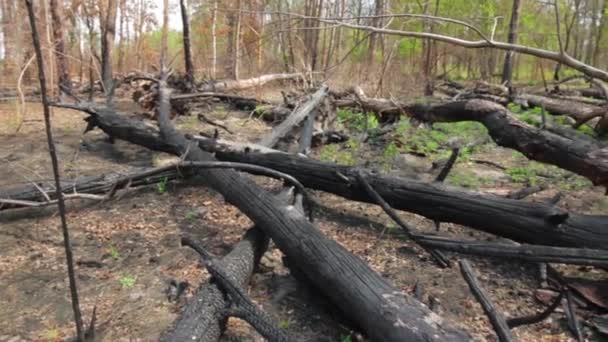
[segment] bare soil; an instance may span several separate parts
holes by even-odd
[[[215,255],[224,255],[251,225],[249,219],[211,190],[194,184],[169,184],[165,191],[153,186],[105,203],[75,203],[68,216],[76,260],[81,304],[87,322],[96,306],[100,341],[155,341],[173,321],[183,304],[209,276],[193,251],[179,246],[180,234],[195,234]],[[62,341],[73,335],[72,315],[68,291],[64,253],[57,214],[9,220],[0,215],[0,300],[0,341]],[[329,194],[316,192],[315,196],[325,205],[314,225],[367,262],[375,270],[409,293],[417,283],[422,284],[425,302],[437,302],[438,313],[454,321],[480,341],[497,340],[487,319],[455,266],[450,269],[438,269],[419,248],[395,234],[390,221],[378,207],[344,200]],[[351,333],[336,311],[306,285],[296,282],[282,263],[280,251],[272,246],[263,258],[259,272],[254,275],[248,290],[252,298],[300,341],[344,341]],[[112,171],[125,172],[166,162],[170,157],[119,141],[110,145],[103,133],[96,131],[82,135],[85,126],[82,113],[55,109],[53,117],[54,131],[64,179],[70,179]],[[0,104],[0,187],[52,179],[42,121],[27,121],[16,135],[15,107],[11,104]],[[504,314],[509,317],[531,314],[544,308],[533,296],[539,285],[537,265],[504,260],[470,257],[481,283]],[[223,134],[226,139],[254,141],[271,128],[246,114],[220,105],[205,116],[229,127],[235,134]],[[519,341],[568,341],[572,339],[566,327],[563,313],[558,311],[542,323],[514,329]],[[572,211],[608,214],[608,206],[603,206],[603,188],[587,188],[567,192],[558,205]],[[510,181],[501,170],[473,163],[459,163],[455,169],[471,170],[495,182],[480,185],[477,190],[502,194],[523,187]],[[230,318],[226,340],[257,341],[262,339],[244,322]],[[525,165],[526,161],[509,159],[511,152],[491,144],[474,158]],[[443,223],[440,231],[453,236],[483,240],[495,240],[493,236],[453,224]],[[176,303],[168,301],[166,291],[171,279],[190,283],[184,298]],[[176,122],[182,130],[194,132],[214,130],[194,117],[179,117]],[[434,223],[417,215],[401,213],[404,219],[421,231],[435,232]],[[525,200],[547,200],[560,190],[549,182],[549,188]],[[41,106],[31,103],[27,107],[26,120],[41,120]],[[432,179],[431,162],[419,158],[422,179]],[[362,148],[358,160],[373,160],[379,151]],[[256,177],[257,182],[268,189],[278,186],[274,181]],[[138,110],[127,102],[119,106],[126,110]],[[606,273],[597,271],[593,277],[607,279]],[[582,272],[576,268],[562,268],[573,274]],[[460,256],[450,253],[454,265]],[[386,171],[399,174],[400,168]],[[321,151],[315,150],[312,155],[318,157]]]

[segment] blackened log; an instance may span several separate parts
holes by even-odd
[[[608,267],[608,251],[604,250],[593,249],[558,247],[553,247],[537,245],[517,245],[494,242],[466,241],[426,235],[416,235],[415,238],[418,243],[424,246],[466,254],[488,257],[497,257],[535,262],[544,262],[569,264],[602,267]]]
[[[217,341],[223,332],[225,324],[224,312],[228,307],[228,303],[222,291],[218,287],[216,283],[202,285],[196,294],[187,304],[181,312],[173,327],[162,336],[161,341],[167,342],[172,341]],[[243,238],[219,263],[228,271],[234,282],[240,286],[246,285],[255,267],[268,245],[268,240],[261,230],[256,227],[248,231]]]
[[[430,184],[403,178],[385,176],[369,173],[368,181],[393,208],[412,212],[437,221],[457,223],[521,242],[535,244],[585,248],[608,249],[608,216],[582,215],[567,212],[548,205],[514,200],[488,194],[481,194],[437,183]],[[355,168],[300,157],[284,153],[258,153],[252,148],[245,148],[245,152],[233,152],[229,145],[220,146],[208,140],[198,142],[206,150],[215,152],[216,159],[249,163],[263,166],[292,175],[307,187],[332,193],[353,200],[371,203],[375,203],[357,184],[356,176],[357,172]]]
[[[460,259],[460,266],[461,272],[473,294],[479,302],[495,330],[500,342],[511,342],[516,340],[512,334],[509,327],[506,322],[503,315],[495,309],[487,294],[483,288],[479,285],[468,260],[464,259]]]
[[[242,289],[242,285],[237,283],[232,273],[214,257],[201,246],[189,237],[182,237],[182,245],[190,247],[196,251],[201,257],[208,271],[212,277],[212,282],[217,284],[230,299],[230,307],[225,310],[225,314],[242,318],[252,325],[263,337],[272,342],[286,342],[293,341],[293,338],[277,325],[270,316],[256,305]]]
[[[504,107],[488,101],[480,100],[461,101],[428,105],[423,103],[413,104],[407,107],[413,117],[423,121],[438,122],[477,121],[484,125],[495,142],[501,146],[514,149],[522,153],[530,159],[554,165],[586,177],[596,185],[608,185],[608,148],[599,148],[595,145],[582,141],[572,140],[541,129],[533,127],[519,120]]]
[[[248,216],[272,238],[280,249],[292,260],[298,260],[298,266],[313,283],[324,292],[341,311],[372,339],[384,341],[416,341],[443,340],[459,341],[470,340],[468,335],[434,313],[421,303],[401,291],[369,268],[367,264],[324,235],[308,222],[304,216],[292,207],[284,205],[265,191],[235,172],[225,171],[203,170],[197,173],[201,180],[223,195],[228,203],[233,204]],[[135,128],[132,121],[108,110],[84,109],[90,113],[89,120],[112,136],[150,148],[158,147],[175,155],[185,155],[187,160],[213,160],[212,155],[197,148],[180,133],[172,129],[165,130],[162,139],[152,133]],[[160,127],[170,125],[169,119],[160,120]],[[168,111],[169,104],[167,100],[160,108]]]
[[[310,99],[298,107],[280,124],[274,128],[270,134],[261,139],[259,144],[268,147],[273,147],[282,138],[307,117],[315,108],[319,106],[329,91],[327,85],[322,85],[315,93],[311,95]]]

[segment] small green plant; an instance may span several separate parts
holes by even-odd
[[[188,211],[185,215],[185,219],[188,221],[193,221],[195,219],[196,215],[194,211]]]
[[[112,259],[117,260],[120,258],[120,254],[118,250],[113,246],[112,245],[109,249],[109,252]]]
[[[136,281],[136,280],[134,277],[130,276],[124,276],[120,278],[119,281],[123,288],[132,288],[134,285]]]
[[[157,183],[156,188],[157,186],[157,192],[160,194],[164,194],[167,190],[168,178],[166,177],[164,177],[161,182]]]
[[[390,223],[386,225],[386,229],[387,233],[391,234],[397,232],[398,230],[398,226],[393,222]]]
[[[608,214],[608,199],[606,198],[602,198],[592,207],[591,211],[595,214]]]
[[[374,113],[367,113],[355,112],[349,109],[338,109],[337,113],[338,121],[348,128],[361,132],[368,130],[378,129],[379,125],[379,121],[377,115]]]
[[[508,169],[504,171],[508,174],[513,182],[520,183],[525,183],[531,185],[537,185],[537,172],[534,168],[530,167],[513,167]]]
[[[472,172],[461,170],[452,170],[447,178],[447,183],[454,185],[473,189],[478,188],[483,185],[488,184],[491,182],[490,180],[479,176]]]
[[[396,145],[392,142],[391,143],[387,145],[383,153],[383,158],[392,160],[393,159],[397,156],[398,156],[400,152]]]
[[[279,322],[279,327],[282,329],[288,329],[291,325],[292,321],[291,318],[288,318]]]
[[[320,155],[320,159],[324,161],[328,161],[343,165],[356,165],[356,159],[354,155],[358,147],[358,143],[348,141],[347,145],[345,150],[340,150],[339,145],[327,145],[322,148]]]
[[[57,328],[53,328],[45,331],[43,335],[45,340],[54,341],[58,340],[60,336],[59,330]]]
[[[340,340],[342,342],[352,342],[352,334],[348,334],[350,335],[341,335]]]

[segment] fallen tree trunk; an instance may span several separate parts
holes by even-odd
[[[521,94],[516,96],[519,100],[524,101],[524,105],[531,107],[541,107],[549,113],[553,115],[563,115],[572,117],[577,121],[579,121],[593,113],[601,109],[601,107],[574,101],[531,94]]]
[[[485,195],[462,190],[441,184],[430,184],[401,178],[382,176],[370,173],[367,180],[392,207],[422,215],[433,220],[460,224],[525,243],[545,245],[602,249],[608,249],[608,216],[580,215],[566,212],[547,205],[514,200],[491,195]],[[198,142],[202,148],[214,152],[216,157],[221,160],[249,163],[266,167],[292,175],[307,187],[332,193],[352,200],[375,203],[357,184],[357,169],[350,167],[313,160],[275,151],[274,153],[259,153],[255,146],[240,145],[240,150],[228,145],[220,145],[210,139]]]
[[[284,73],[280,74],[270,74],[248,79],[236,80],[231,80],[213,81],[204,84],[198,87],[198,92],[220,92],[241,90],[249,88],[261,86],[271,81],[288,80],[299,79],[304,76],[300,73]]]
[[[468,340],[469,336],[435,314],[421,303],[396,288],[372,270],[361,259],[356,257],[334,241],[329,239],[311,225],[304,216],[292,207],[284,205],[248,180],[233,171],[202,170],[197,173],[201,180],[222,194],[228,203],[234,204],[268,234],[289,258],[298,262],[298,268],[340,308],[343,313],[374,340],[385,341],[417,341],[442,340],[461,341]],[[187,160],[200,161],[214,160],[212,155],[199,149],[173,128],[166,114],[158,116],[163,139],[148,131],[137,129],[133,122],[106,109],[80,108],[90,114],[88,121],[115,138],[129,141],[147,147],[185,156]],[[161,101],[159,113],[168,113],[169,100]]]
[[[422,121],[441,122],[476,121],[481,123],[487,128],[490,135],[498,145],[517,150],[530,159],[554,165],[586,177],[596,185],[608,186],[608,149],[582,140],[572,140],[541,129],[535,128],[519,120],[505,108],[492,102],[481,100],[463,101],[429,105],[422,103],[414,104],[407,107],[412,116]]]
[[[160,340],[166,342],[173,341],[177,342],[186,341],[218,341],[224,329],[226,317],[224,312],[229,306],[224,294],[215,282],[202,286],[195,295],[182,310],[174,324],[163,336]],[[247,232],[242,240],[219,262],[223,268],[230,272],[233,281],[241,287],[246,285],[256,265],[268,246],[268,239],[260,229],[254,227]]]
[[[151,170],[145,170],[126,175],[117,173],[109,173],[96,176],[86,177],[71,181],[62,181],[62,186],[61,191],[65,194],[94,194],[92,195],[105,194],[119,190],[125,187],[135,187],[153,184],[174,179],[181,177],[176,170],[167,170],[160,173],[150,173]],[[42,203],[52,201],[57,198],[57,192],[54,186],[40,182],[36,182],[21,186],[5,188],[0,189],[0,205],[0,210],[9,209],[25,206],[13,205],[3,205],[1,202],[4,199],[27,202],[37,202]]]
[[[233,104],[236,108],[244,110],[252,110],[256,108],[261,105],[265,105],[269,104],[269,102],[250,97],[242,96],[238,95],[215,92],[199,92],[195,93],[190,93],[174,95],[171,98],[172,106],[175,106],[177,102],[182,102],[189,101],[193,99],[204,98],[216,98],[229,103]]]
[[[438,249],[486,257],[500,257],[515,260],[522,260],[532,262],[540,262],[557,263],[603,267],[608,267],[608,252],[604,250],[577,248],[557,247],[553,247],[537,245],[519,245],[494,242],[486,242],[455,240],[443,237],[424,235],[416,235],[417,242],[425,246]]]
[[[297,125],[305,119],[315,108],[319,106],[327,94],[329,88],[325,85],[322,85],[315,93],[311,95],[309,100],[299,106],[280,124],[274,128],[270,134],[261,139],[260,144],[261,145],[269,147],[273,147],[276,143],[293,129]]]

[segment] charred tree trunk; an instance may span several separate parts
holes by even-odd
[[[204,170],[197,173],[201,180],[222,194],[227,202],[235,205],[269,235],[289,258],[298,262],[299,269],[339,307],[344,314],[373,339],[385,341],[415,341],[442,340],[461,341],[470,339],[467,335],[433,313],[421,303],[404,294],[368,267],[365,263],[325,236],[307,221],[304,216],[292,207],[287,206],[235,172],[225,171]],[[80,108],[90,114],[89,123],[118,139],[123,139],[150,148],[185,156],[187,160],[205,161],[214,159],[212,155],[199,149],[173,128],[167,116],[169,101],[167,94],[163,95],[161,85],[161,105],[159,113],[165,113],[160,122],[162,141],[156,134],[134,128],[135,123],[122,117],[107,109]]]
[[[217,341],[225,328],[226,319],[224,312],[228,305],[227,299],[217,284],[211,283],[201,287],[195,296],[189,301],[172,327],[160,340],[165,342],[174,341],[190,341],[194,339],[198,341]],[[243,286],[247,283],[261,257],[268,245],[268,239],[260,229],[254,227],[247,232],[242,240],[235,246],[231,252],[221,259],[220,265],[230,272],[236,284]]]
[[[412,212],[440,222],[450,222],[460,224],[518,241],[533,244],[608,249],[608,233],[604,228],[608,223],[608,216],[580,215],[566,212],[550,206],[538,203],[532,203],[470,192],[437,183],[429,184],[402,178],[389,177],[370,174],[367,180],[393,208]],[[199,141],[201,148],[214,152],[216,157],[221,160],[249,163],[263,166],[292,175],[307,187],[332,193],[353,200],[371,203],[375,203],[357,184],[355,168],[317,161],[284,153],[272,153],[265,149],[263,153],[258,153],[255,146],[242,146],[236,150],[230,145],[219,145],[211,140]],[[488,216],[494,219],[488,221]]]
[[[608,148],[585,141],[572,140],[547,131],[535,128],[517,119],[505,108],[492,102],[481,100],[470,100],[436,105],[416,104],[408,106],[408,110],[417,118],[425,121],[438,122],[478,121],[488,129],[490,135],[498,145],[514,149],[521,152],[530,159],[554,165],[586,177],[596,185],[608,186]]]
[[[519,21],[519,17],[521,9],[521,0],[513,0],[513,4],[509,27],[508,40],[506,41],[510,44],[515,44],[517,40]],[[502,83],[506,82],[508,87],[510,88],[512,79],[513,67],[513,63],[514,51],[507,51],[505,57],[502,75]]]
[[[185,65],[186,79],[191,90],[194,86],[195,79],[194,72],[194,67],[192,59],[191,51],[190,38],[190,27],[188,14],[188,10],[186,0],[180,0],[180,5],[182,21],[183,33],[183,42]]]

